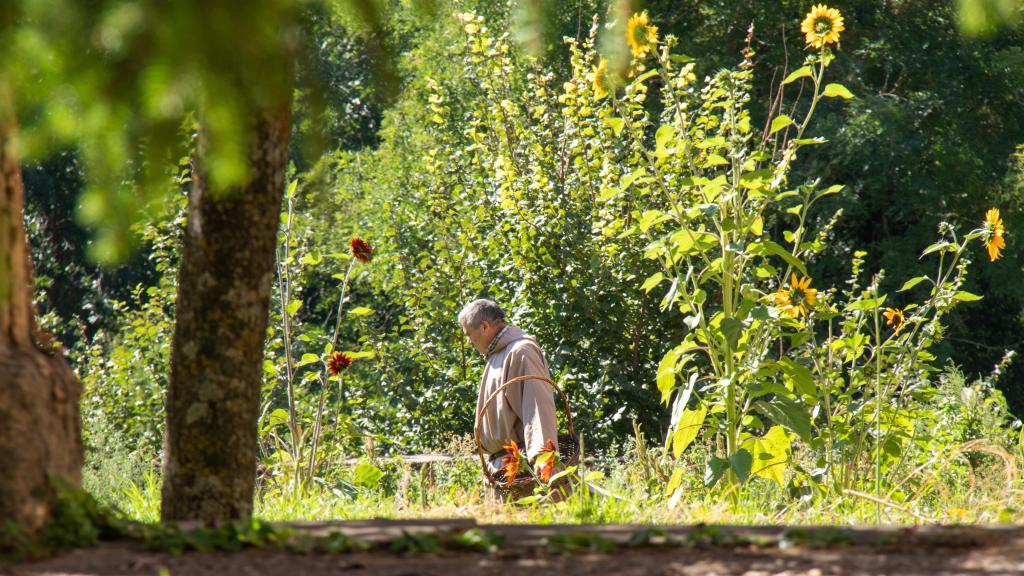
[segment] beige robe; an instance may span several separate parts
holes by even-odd
[[[543,381],[530,380],[509,386],[485,408],[483,404],[488,397],[504,383],[517,376],[534,375],[550,377],[548,365],[542,351],[534,338],[525,334],[517,327],[510,324],[487,359],[480,388],[476,413],[481,422],[480,429],[481,443],[488,458],[492,473],[501,467],[502,446],[514,439],[528,460],[532,462],[550,439],[557,447],[557,421],[554,402],[554,391]]]

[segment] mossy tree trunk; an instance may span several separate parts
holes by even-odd
[[[50,519],[53,494],[49,475],[59,476],[76,484],[80,483],[83,460],[79,406],[81,386],[58,349],[46,343],[46,338],[38,332],[34,319],[32,270],[23,220],[24,193],[17,147],[17,125],[11,86],[0,76],[0,527],[11,521],[32,535]]]
[[[201,137],[188,205],[188,218],[181,261],[166,415],[162,520],[167,521],[199,520],[211,524],[248,516],[252,514],[257,454],[257,425],[263,354],[274,265],[274,252],[285,182],[291,119],[290,105],[255,119],[249,152],[250,181],[240,188],[219,193],[211,191],[202,166],[204,144]]]

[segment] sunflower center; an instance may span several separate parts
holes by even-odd
[[[647,42],[647,34],[646,27],[642,25],[639,25],[634,28],[633,35],[635,44],[642,46],[646,46]]]
[[[815,20],[814,25],[814,30],[817,35],[824,35],[828,33],[832,30],[833,25],[831,19],[826,17],[820,17]]]
[[[795,289],[790,291],[790,302],[793,307],[800,307],[806,304],[807,300],[806,295],[804,291],[800,289]]]

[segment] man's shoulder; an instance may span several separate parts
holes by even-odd
[[[543,351],[537,342],[532,338],[522,338],[509,345],[506,361],[515,363],[522,362],[534,362],[538,361],[542,362],[546,362]]]
[[[525,336],[509,344],[508,348],[510,353],[523,352],[529,351],[533,352],[542,353],[542,350],[536,340],[530,336]]]

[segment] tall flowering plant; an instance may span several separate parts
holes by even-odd
[[[838,10],[819,4],[801,22],[807,53],[803,64],[785,76],[761,126],[748,111],[755,63],[751,37],[737,67],[698,81],[693,60],[673,52],[675,38],[661,36],[646,13],[627,15],[609,28],[595,20],[587,39],[569,42],[572,75],[565,83],[540,70],[516,78],[513,52],[503,40],[492,37],[480,16],[469,13],[455,15],[466,31],[465,72],[484,93],[459,117],[463,129],[435,153],[437,171],[449,169],[459,177],[452,190],[478,194],[487,210],[479,212],[484,224],[489,216],[522,277],[510,292],[527,299],[545,295],[543,307],[562,311],[562,301],[592,304],[558,317],[564,325],[580,318],[597,325],[593,302],[621,304],[601,308],[602,319],[617,323],[634,351],[654,341],[662,355],[655,372],[658,394],[671,413],[662,456],[679,460],[697,443],[708,449],[703,478],[707,486],[730,490],[756,476],[797,491],[862,490],[867,486],[896,485],[918,463],[910,453],[931,440],[918,426],[923,412],[917,393],[935,371],[929,348],[943,337],[942,318],[954,305],[978,298],[963,290],[972,241],[985,242],[991,259],[1005,250],[1005,230],[997,213],[990,213],[984,225],[961,238],[953,224],[940,225],[940,242],[924,250],[921,258],[937,260],[936,274],[909,280],[895,294],[883,294],[881,269],[865,280],[864,253],[855,253],[849,282],[831,287],[814,276],[813,263],[829,246],[839,210],[817,227],[814,211],[843,185],[792,181],[791,168],[808,147],[826,144],[811,134],[811,121],[821,101],[849,101],[855,95],[842,84],[825,81],[847,24]],[[451,97],[436,83],[427,98],[438,126],[446,126],[456,116],[448,104]],[[628,59],[625,66],[597,50],[600,31],[617,36]],[[685,489],[682,467],[663,478],[672,503]],[[561,282],[556,302],[544,292],[540,277]],[[630,281],[639,284],[639,294],[615,292]],[[606,366],[629,357],[611,348]],[[649,96],[659,99],[658,116],[647,103]],[[793,102],[783,98],[786,90],[804,95]]]
[[[344,419],[344,375],[356,359],[372,356],[372,352],[349,352],[337,350],[350,281],[357,264],[368,265],[372,260],[375,250],[364,238],[352,237],[346,251],[325,255],[331,258],[348,262],[345,273],[333,275],[341,281],[333,329],[326,332],[299,318],[303,305],[301,277],[304,270],[322,265],[326,256],[313,250],[297,235],[294,223],[294,205],[298,191],[298,181],[292,181],[286,192],[287,207],[282,219],[281,239],[277,249],[277,294],[280,304],[279,340],[283,362],[280,368],[270,359],[264,373],[273,381],[280,378],[284,384],[286,408],[273,408],[277,400],[274,385],[265,393],[269,397],[260,417],[261,426],[278,450],[264,450],[286,465],[281,468],[294,483],[295,490],[299,490],[320,471],[325,460],[324,453],[325,422],[331,414],[326,409],[328,397],[335,383],[333,418],[333,436],[337,441]],[[316,401],[305,406],[300,400],[303,384],[312,389],[304,391]],[[360,307],[349,312],[348,316],[363,316],[373,312],[367,308]],[[322,353],[300,352],[302,347],[311,345],[322,346]],[[277,433],[277,426],[287,426],[288,434],[283,437]],[[341,450],[335,445],[329,453],[338,454]]]
[[[824,81],[846,25],[839,10],[817,4],[800,23],[808,52],[804,65],[786,75],[762,128],[754,127],[748,107],[754,67],[750,39],[737,69],[719,72],[699,86],[690,59],[672,54],[673,37],[660,38],[644,12],[630,17],[623,33],[632,55],[625,84],[611,77],[607,61],[588,48],[574,52],[575,79],[565,92],[589,97],[608,143],[602,174],[601,199],[609,206],[598,229],[612,242],[644,240],[646,257],[661,268],[643,282],[642,291],[659,295],[663,312],[682,320],[683,338],[666,352],[656,374],[662,401],[671,407],[671,426],[664,449],[678,459],[701,436],[711,448],[704,475],[706,485],[736,484],[758,475],[783,485],[791,469],[799,483],[853,489],[873,477],[877,497],[884,473],[894,482],[903,464],[893,455],[923,436],[914,427],[913,381],[924,381],[933,371],[927,349],[942,336],[941,318],[953,305],[978,298],[960,289],[966,274],[968,243],[981,238],[994,261],[1005,247],[1004,230],[997,210],[990,210],[983,226],[960,239],[950,224],[940,226],[941,240],[921,257],[939,256],[937,275],[908,280],[902,293],[926,282],[932,288],[920,303],[895,308],[879,290],[882,270],[862,289],[863,253],[857,253],[847,290],[818,286],[807,267],[827,246],[838,212],[819,230],[811,231],[809,214],[822,198],[841,192],[843,186],[791,182],[790,171],[805,147],[825,144],[807,133],[818,104],[825,99],[849,100],[855,96],[843,85]],[[651,118],[644,104],[653,78],[660,80],[661,117]],[[804,82],[804,100],[783,105],[784,88]],[[667,494],[679,494],[684,472],[678,468],[668,481]],[[771,228],[783,229],[780,239],[769,234]],[[627,197],[627,211],[613,203]],[[808,450],[803,460],[793,456],[801,448]],[[860,473],[873,464],[874,475]]]

